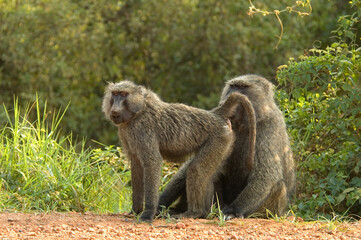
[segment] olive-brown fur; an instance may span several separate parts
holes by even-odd
[[[186,176],[187,210],[182,217],[200,217],[204,216],[209,193],[212,186],[213,179],[221,165],[231,152],[235,136],[227,123],[228,118],[233,115],[238,104],[239,94],[234,94],[221,106],[211,111],[194,108],[183,104],[163,102],[154,92],[130,81],[122,81],[118,83],[110,83],[106,89],[102,108],[106,117],[118,127],[118,135],[124,151],[131,163],[131,176],[133,204],[132,211],[137,214],[142,212],[139,221],[152,221],[158,205],[158,192],[161,174],[161,168],[163,159],[173,162],[186,162],[187,167]]]

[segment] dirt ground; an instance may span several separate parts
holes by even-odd
[[[21,213],[0,213],[0,240],[17,239],[143,239],[249,239],[361,239],[361,221],[357,222],[340,224],[333,222],[305,222],[301,219],[295,219],[291,217],[281,221],[261,219],[234,219],[226,222],[225,226],[220,226],[218,221],[198,219],[166,220],[155,220],[152,224],[142,223],[138,224],[134,222],[134,218],[124,214],[105,214],[101,215],[90,213],[41,213],[37,214]]]

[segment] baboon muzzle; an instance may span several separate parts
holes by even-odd
[[[115,124],[118,124],[122,122],[123,121],[121,116],[120,112],[116,111],[111,111],[110,118]]]

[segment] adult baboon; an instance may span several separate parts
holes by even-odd
[[[164,102],[152,91],[129,81],[122,81],[116,84],[110,83],[106,89],[102,107],[105,116],[113,122],[118,128],[118,134],[125,152],[131,163],[131,176],[133,204],[132,211],[137,214],[143,212],[140,217],[140,221],[152,221],[158,202],[158,191],[160,182],[162,159],[174,162],[184,162],[189,156],[194,155],[187,163],[186,180],[186,190],[188,209],[182,216],[187,217],[204,217],[207,201],[211,198],[207,196],[212,190],[213,177],[222,163],[230,154],[234,140],[234,135],[227,121],[238,106],[240,93],[231,95],[223,105],[211,111],[202,110],[181,104],[172,104]],[[144,201],[145,206],[143,211]]]
[[[229,80],[223,90],[220,102],[224,101],[234,92],[238,92],[247,96],[253,106],[256,117],[256,150],[253,168],[250,172],[240,170],[242,169],[246,160],[247,147],[243,147],[247,144],[247,138],[245,138],[249,133],[247,118],[244,118],[244,114],[236,114],[234,118],[231,118],[232,128],[236,135],[236,141],[234,145],[233,150],[222,170],[221,181],[224,207],[223,212],[228,218],[237,217],[245,217],[254,213],[260,213],[265,216],[266,208],[274,214],[282,215],[286,208],[289,200],[294,191],[295,183],[294,161],[292,155],[290,144],[283,115],[275,103],[274,98],[273,84],[264,78],[256,75],[245,75]],[[235,113],[243,113],[244,109],[240,106]]]
[[[223,90],[220,103],[224,102],[234,91],[246,96],[251,103],[254,112],[249,110],[246,104],[239,105],[235,115],[230,118],[236,137],[232,152],[222,167],[218,176],[215,180],[215,190],[220,199],[222,210],[228,219],[235,217],[245,217],[257,212],[264,215],[267,209],[273,213],[280,215],[284,213],[295,186],[294,162],[282,112],[278,108],[274,100],[273,84],[264,78],[256,75],[245,75],[229,80]],[[180,197],[176,210],[183,211],[187,205],[184,191],[180,191],[184,185],[184,177],[180,174],[176,174],[177,178],[173,178],[160,197],[160,204],[167,207]],[[256,132],[255,153],[253,161],[249,157],[253,155],[251,146],[254,138],[250,137]],[[254,123],[250,115],[255,114],[256,122],[256,131],[254,131]],[[180,171],[186,171],[182,167]]]

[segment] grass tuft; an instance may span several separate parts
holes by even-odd
[[[113,146],[97,149],[85,148],[85,140],[75,144],[71,134],[65,136],[60,134],[59,125],[67,110],[51,113],[46,106],[41,107],[38,100],[26,107],[23,113],[20,108],[17,100],[14,100],[14,108],[10,110],[3,106],[8,121],[0,129],[0,210],[21,211],[69,211],[122,212],[130,209],[131,201],[131,191],[127,184],[130,180],[130,173],[127,165],[122,157],[121,151]],[[36,120],[31,120],[31,116],[35,116]]]

